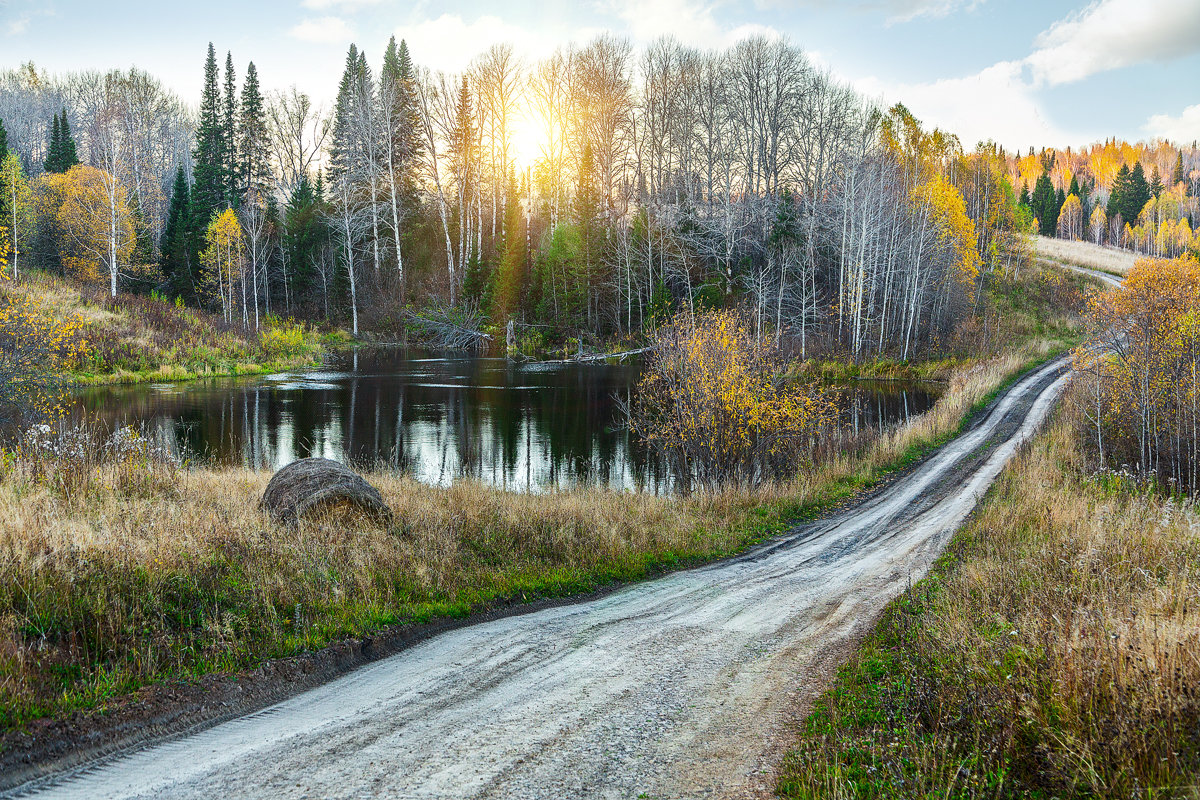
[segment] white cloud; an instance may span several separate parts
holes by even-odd
[[[301,5],[305,8],[320,11],[335,9],[351,13],[365,7],[380,5],[385,0],[302,0]]]
[[[17,36],[26,32],[30,23],[30,17],[26,15],[7,22],[5,26],[7,36]]]
[[[926,127],[936,126],[959,137],[965,149],[971,150],[978,141],[992,139],[1011,150],[1024,148],[1030,145],[1069,145],[1085,138],[1061,128],[1049,120],[1031,87],[1022,78],[1022,62],[1005,61],[995,64],[974,75],[913,84],[888,83],[872,77],[850,82],[868,97],[882,98],[886,105],[902,101]]]
[[[1035,51],[1026,59],[1036,83],[1054,85],[1076,82],[1097,73],[1153,60],[1164,61],[1200,51],[1200,3],[1195,0],[1097,0],[1082,10],[1054,24],[1035,39]]]
[[[1187,143],[1200,139],[1200,103],[1185,108],[1179,116],[1173,117],[1166,114],[1157,114],[1151,116],[1143,127],[1143,131],[1152,138],[1164,139],[1179,143]]]
[[[348,43],[352,38],[353,32],[349,25],[339,17],[327,16],[313,19],[306,18],[289,31],[289,35],[297,39],[309,42],[331,44]]]
[[[799,0],[798,5],[825,9],[830,8],[841,10],[849,7],[861,11],[888,13],[887,24],[904,23],[920,17],[940,18],[962,10],[971,11],[988,0]],[[756,0],[755,5],[761,9],[795,6],[797,0]]]
[[[888,24],[907,22],[920,17],[939,18],[947,16],[961,9],[972,10],[987,0],[889,0],[882,5],[894,11],[888,20]]]
[[[460,71],[475,57],[495,43],[510,43],[521,58],[539,59],[549,55],[557,48],[572,41],[583,42],[598,34],[598,30],[579,28],[567,30],[534,29],[511,24],[495,16],[482,16],[468,23],[458,14],[443,14],[438,18],[398,27],[395,31],[396,38],[406,40],[414,61],[435,70],[450,72]]]
[[[716,20],[713,12],[717,4],[693,0],[656,0],[648,3],[643,0],[609,0],[601,8],[620,19],[633,41],[643,44],[663,36],[671,36],[691,46],[719,48],[727,47],[744,38],[761,35],[776,39],[782,35],[775,28],[755,23],[742,24],[729,29]]]

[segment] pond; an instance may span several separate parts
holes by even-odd
[[[621,404],[629,400],[642,371],[639,364],[518,363],[499,358],[424,353],[381,347],[334,354],[322,370],[235,379],[216,379],[180,384],[84,387],[76,394],[74,414],[113,425],[127,424],[144,429],[166,447],[191,461],[275,469],[299,457],[318,456],[402,471],[425,483],[444,485],[465,476],[507,489],[537,491],[586,484],[659,492],[671,487],[670,475],[624,427]],[[845,392],[844,423],[855,430],[900,422],[927,409],[936,398],[937,386],[863,381]]]

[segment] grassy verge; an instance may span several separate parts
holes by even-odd
[[[196,309],[179,306],[169,300],[122,294],[115,299],[91,288],[43,274],[26,274],[19,284],[6,283],[3,292],[28,295],[40,309],[61,320],[70,317],[80,320],[81,335],[88,345],[88,355],[76,365],[71,377],[82,383],[130,383],[148,381],[178,381],[206,377],[248,375],[319,366],[323,355],[323,341],[315,332],[303,326],[273,318],[262,320],[259,330],[247,330],[239,323],[227,324],[219,317]]]
[[[1194,797],[1200,768],[1200,556],[1196,510],[1149,495],[1119,478],[1085,476],[1070,422],[1060,419],[1008,468],[973,521],[959,533],[929,575],[889,606],[878,626],[805,722],[800,740],[785,762],[778,786],[781,795],[798,798],[1093,797]]]
[[[393,624],[469,614],[495,601],[568,595],[730,555],[785,529],[792,521],[831,509],[956,433],[969,413],[1024,367],[1051,354],[1045,342],[958,372],[933,410],[853,452],[833,453],[789,483],[747,492],[658,497],[588,488],[543,495],[514,494],[467,482],[442,490],[386,473],[370,475],[401,522],[387,528],[350,514],[317,519],[292,529],[275,525],[255,507],[270,474],[246,470],[183,470],[140,456],[74,461],[70,443],[55,448],[65,454],[28,459],[7,455],[0,463],[0,730],[23,726],[31,720],[97,708],[148,683],[239,669]]]

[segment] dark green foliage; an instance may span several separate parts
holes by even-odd
[[[7,154],[8,147],[7,142],[7,132],[2,120],[0,120],[0,160]]]
[[[194,182],[191,192],[191,208],[189,217],[192,241],[197,243],[202,240],[213,214],[226,208],[226,182],[225,167],[227,160],[226,149],[227,143],[222,120],[222,107],[218,84],[218,70],[214,48],[210,42],[205,67],[205,77],[195,141],[193,178]]]
[[[130,213],[133,221],[135,237],[135,244],[132,256],[133,264],[140,267],[153,265],[155,261],[154,248],[154,240],[149,221],[143,211],[136,191],[130,191],[129,196]]]
[[[264,101],[260,88],[257,70],[254,63],[250,61],[241,95],[239,142],[240,174],[238,190],[241,195],[252,188],[260,193],[265,192],[271,180],[268,132],[265,117]]]
[[[222,166],[224,176],[226,205],[236,205],[241,196],[240,168],[238,155],[237,118],[238,109],[236,87],[236,77],[231,52],[227,52],[227,57],[225,65],[224,94],[221,106],[221,130],[224,160]]]
[[[63,173],[79,163],[76,145],[72,136],[66,112],[64,107],[60,115],[55,115],[52,119],[51,133],[47,151],[47,156],[43,165],[46,172],[53,173]]]
[[[1128,166],[1123,164],[1119,169],[1115,177],[1106,209],[1106,214],[1110,220],[1117,215],[1122,213],[1122,197],[1127,192],[1128,188],[1130,173]]]
[[[194,269],[194,249],[190,234],[191,227],[189,218],[191,201],[191,195],[182,164],[177,169],[167,218],[160,246],[160,268],[169,287],[170,295],[196,302],[196,283]]]
[[[1153,171],[1151,180],[1149,186],[1151,195],[1156,199],[1161,195],[1165,187],[1162,182],[1160,174],[1156,166]]]
[[[1151,197],[1150,186],[1146,179],[1142,165],[1138,161],[1130,171],[1128,184],[1121,197],[1121,213],[1126,222],[1131,224],[1135,223],[1142,209]]]
[[[305,177],[292,194],[283,212],[283,243],[288,279],[295,302],[302,304],[315,301],[321,283],[318,265],[329,242],[329,232],[323,220],[323,202],[320,185],[315,186]]]
[[[393,117],[396,121],[390,133],[402,174],[402,183],[410,193],[415,185],[415,168],[423,151],[416,97],[415,78],[412,61],[405,41],[401,41],[397,47],[394,37],[389,40],[380,77],[381,93],[395,105]]]
[[[339,84],[330,138],[328,171],[331,176],[336,176],[353,169],[358,152],[353,115],[358,93],[362,86],[362,75],[363,60],[356,46],[351,44],[347,53],[343,74]]]
[[[1173,171],[1171,185],[1174,186],[1184,182],[1185,179],[1183,166],[1182,151],[1180,151],[1177,155],[1176,163]],[[0,148],[0,155],[4,151]],[[0,131],[2,131],[2,125],[0,125]]]
[[[495,287],[493,291],[492,314],[495,322],[504,322],[511,318],[522,318],[522,295],[527,282],[529,268],[526,241],[525,220],[515,196],[515,191],[510,190],[506,213],[503,255],[495,276]]]
[[[1044,173],[1038,178],[1030,200],[1030,206],[1039,223],[1039,232],[1045,236],[1052,236],[1056,233],[1058,213],[1062,203],[1057,197],[1048,174]]]
[[[480,309],[487,309],[491,306],[492,272],[490,264],[480,253],[473,251],[466,265],[462,291],[464,299],[475,303]]]

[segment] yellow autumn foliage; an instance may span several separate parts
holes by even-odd
[[[43,418],[60,416],[64,410],[64,391],[66,384],[66,373],[86,357],[87,345],[80,331],[80,321],[73,317],[59,320],[37,307],[30,295],[6,289],[0,293],[0,417],[7,421],[24,417]]]
[[[54,239],[58,244],[60,260],[68,273],[84,281],[93,282],[109,276],[115,259],[117,267],[129,266],[135,243],[135,235],[125,187],[107,172],[85,165],[76,165],[65,173],[46,173],[37,180],[35,205],[39,217],[54,222]]]
[[[925,183],[916,187],[912,191],[914,202],[927,204],[939,247],[947,254],[954,267],[953,276],[966,288],[972,288],[978,278],[981,262],[976,243],[976,229],[974,223],[967,213],[962,193],[941,174],[937,174]]]
[[[1103,464],[1129,468],[1143,475],[1194,493],[1200,486],[1197,464],[1200,460],[1200,261],[1190,255],[1174,259],[1139,259],[1120,289],[1093,297],[1090,312],[1094,334],[1089,342],[1075,353],[1076,366],[1088,384],[1087,436]]]
[[[772,477],[787,477],[801,467],[822,428],[833,423],[838,415],[833,393],[823,389],[788,384],[781,378],[780,359],[770,340],[754,336],[754,327],[737,311],[710,311],[691,317],[682,315],[658,331],[646,372],[637,389],[637,397],[631,410],[631,428],[645,443],[672,463],[676,474],[710,490],[727,485],[754,486]]]

